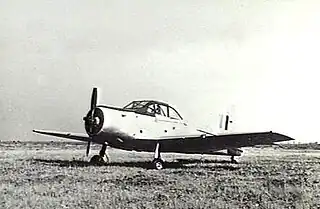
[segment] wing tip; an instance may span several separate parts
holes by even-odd
[[[33,129],[32,132],[41,134],[44,133],[46,132],[43,130],[41,130]]]
[[[276,142],[287,141],[291,141],[295,140],[295,139],[284,134],[277,133],[275,132],[271,132],[270,130],[270,133],[274,134],[276,136],[275,140],[276,138]]]

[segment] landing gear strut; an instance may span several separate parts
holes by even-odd
[[[164,165],[164,161],[161,159],[160,152],[160,145],[161,144],[157,143],[155,151],[154,160],[152,162],[154,166],[155,169],[159,170],[163,169]]]
[[[102,165],[109,162],[109,159],[107,155],[106,156],[106,151],[107,145],[105,144],[103,144],[101,149],[99,153],[99,155],[95,155],[91,158],[90,163],[96,164],[98,165]]]
[[[234,156],[231,156],[231,163],[237,164],[238,163],[234,158]]]

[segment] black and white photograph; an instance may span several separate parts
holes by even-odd
[[[105,209],[109,208],[148,209],[164,208],[183,209],[320,209],[320,139],[318,130],[320,114],[320,58],[320,0],[203,0],[199,1],[181,0],[174,1],[120,0],[0,0],[0,208],[7,209],[29,208],[36,209],[66,208]]]

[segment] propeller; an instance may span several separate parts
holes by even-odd
[[[94,115],[97,104],[97,88],[93,88],[92,94],[91,97],[90,111],[89,109],[90,114],[86,117],[84,117],[85,122],[88,124],[89,128],[89,133],[93,133],[93,129],[95,124],[95,120]],[[86,154],[88,157],[90,150],[91,140],[90,142],[89,140],[87,144]],[[92,135],[91,138],[93,137]]]

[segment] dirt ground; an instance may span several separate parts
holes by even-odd
[[[89,158],[85,157],[86,145],[81,143],[39,142],[0,142],[0,208],[161,208],[179,208],[183,209],[192,208],[320,208],[320,151],[312,150],[295,150],[268,148],[246,148],[242,157],[238,158],[239,164],[229,164],[229,157],[222,156],[168,154],[162,154],[166,168],[160,171],[152,169],[150,163],[153,158],[153,153],[128,152],[109,148],[108,153],[111,162],[107,165],[99,166],[89,165],[88,159],[99,152],[100,146],[93,146]]]

